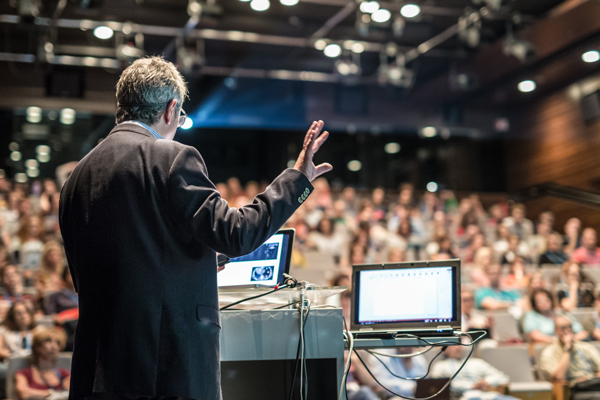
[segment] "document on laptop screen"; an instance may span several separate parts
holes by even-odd
[[[451,267],[432,267],[428,268],[369,270],[360,271],[358,315],[358,323],[362,325],[370,324],[417,321],[426,322],[438,322],[450,321],[453,316],[453,280]]]

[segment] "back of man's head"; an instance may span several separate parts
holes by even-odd
[[[177,99],[180,106],[187,96],[188,91],[185,81],[174,65],[158,56],[143,58],[137,60],[124,70],[117,84],[116,98],[118,102],[116,116],[116,124],[130,120],[137,121],[152,125],[158,122],[169,101]]]

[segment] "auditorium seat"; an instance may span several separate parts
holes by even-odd
[[[8,357],[8,364],[6,390],[7,398],[10,399],[16,400],[17,398],[15,390],[15,375],[17,371],[29,367],[31,359],[30,357]],[[68,352],[63,352],[58,355],[57,366],[60,368],[71,370],[72,353]]]
[[[509,386],[509,391],[510,395],[524,399],[534,398],[551,400],[553,387],[549,382],[536,382],[530,360],[528,346],[524,345],[518,345],[516,346],[505,346],[494,348],[484,348],[480,349],[480,354],[482,359],[509,376],[510,381]]]
[[[483,313],[488,317],[492,326],[492,339],[493,339],[501,343],[510,342],[522,342],[523,340],[519,327],[519,322],[509,313],[505,311],[487,311]]]

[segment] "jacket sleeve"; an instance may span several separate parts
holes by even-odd
[[[312,192],[313,187],[305,174],[293,169],[287,169],[272,182],[263,193],[256,196],[252,203],[238,209],[229,206],[208,177],[206,167],[200,153],[193,147],[184,147],[176,156],[170,168],[168,179],[168,202],[170,211],[178,227],[199,242],[217,252],[236,257],[250,253],[261,245],[281,227]]]

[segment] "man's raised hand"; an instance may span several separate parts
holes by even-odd
[[[317,166],[314,165],[313,160],[314,155],[319,149],[323,143],[327,140],[329,133],[326,131],[321,134],[324,125],[324,121],[314,121],[308,131],[305,137],[302,150],[299,155],[294,167],[294,168],[304,173],[311,182],[316,178],[321,175],[332,170],[334,168],[328,163],[323,163]]]

